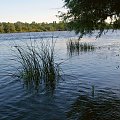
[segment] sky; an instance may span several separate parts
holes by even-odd
[[[18,22],[16,21],[26,22],[30,23],[34,21],[37,22],[46,22],[51,23],[49,22],[57,21],[58,23],[59,19],[55,16],[58,15],[58,11],[64,11],[65,9],[63,7],[64,3],[63,0],[0,0],[0,22]]]

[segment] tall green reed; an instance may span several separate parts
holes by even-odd
[[[15,46],[15,47],[17,51],[17,60],[20,64],[21,68],[20,67],[18,74],[19,72],[19,77],[24,80],[25,85],[28,87],[32,84],[36,90],[37,89],[38,89],[41,83],[43,85],[49,89],[54,89],[57,81],[61,75],[61,71],[60,66],[59,64],[55,63],[55,56],[54,58],[55,53],[54,52],[55,42],[47,42],[41,41],[40,44],[40,46],[37,45],[37,43],[33,45],[31,42],[31,45],[27,45],[26,47],[18,46],[19,45]]]
[[[89,43],[84,43],[79,40],[71,40],[71,39],[67,41],[67,50],[70,55],[73,55],[75,53],[79,54],[81,52],[85,52],[94,51],[95,49],[94,45],[93,45]]]

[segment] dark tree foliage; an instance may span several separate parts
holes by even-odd
[[[113,27],[115,29],[120,29],[120,18],[114,22]]]
[[[99,37],[107,27],[106,23],[106,19],[109,17],[111,21],[110,23],[112,26],[115,22],[115,25],[118,23],[120,24],[120,22],[117,22],[116,22],[120,17],[120,0],[64,0],[65,4],[65,8],[66,6],[68,10],[67,14],[63,14],[63,18],[68,22],[69,22],[69,28],[76,31],[76,33],[81,33],[81,37],[86,34],[91,34],[97,29],[99,29],[99,35],[98,33]]]

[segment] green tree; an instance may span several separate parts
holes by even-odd
[[[91,34],[97,29],[99,29],[99,35],[98,33],[99,37],[103,32],[106,27],[106,19],[109,17],[111,20],[110,24],[114,24],[120,17],[120,1],[118,0],[64,0],[65,4],[65,6],[68,10],[67,14],[62,14],[62,17],[69,23],[68,26],[70,30],[75,30],[77,34],[78,33],[82,33],[81,34],[80,38],[81,37],[86,34]]]
[[[113,28],[118,29],[120,29],[120,17],[118,20],[114,22],[113,27]]]
[[[68,30],[66,28],[66,24],[63,22],[58,22],[60,23],[56,24],[56,29],[59,31],[65,30],[63,31]]]
[[[18,32],[22,32],[22,23],[21,22],[17,22],[15,23],[14,23],[16,31]]]
[[[9,33],[13,33],[16,32],[15,27],[13,23],[8,23],[9,31]]]
[[[2,23],[0,23],[0,33],[4,33],[4,28]]]
[[[4,30],[5,33],[11,33],[16,32],[15,27],[13,23],[8,23],[10,22],[6,23],[2,23]]]

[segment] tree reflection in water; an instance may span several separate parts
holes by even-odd
[[[89,96],[88,94],[80,95],[71,106],[70,110],[67,113],[67,118],[70,120],[120,120],[120,98],[118,98],[118,96],[114,95],[116,94],[112,92],[107,90],[108,91],[104,90],[106,91],[102,90],[99,90],[97,93],[97,95],[93,97],[94,96]]]

